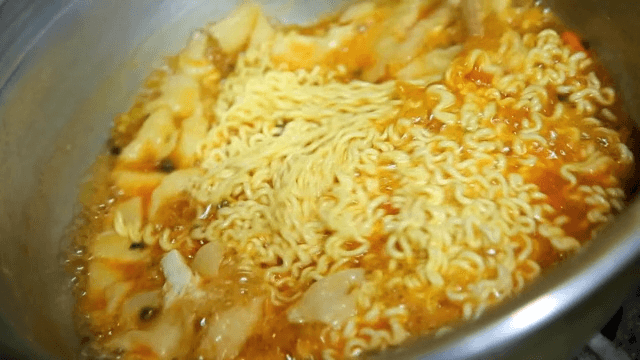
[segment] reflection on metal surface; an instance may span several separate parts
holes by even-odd
[[[536,300],[532,303],[527,305],[512,315],[509,321],[509,328],[515,330],[528,328],[542,319],[554,314],[553,313],[557,310],[558,300],[552,293]]]

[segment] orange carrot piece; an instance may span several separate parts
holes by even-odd
[[[582,44],[580,37],[575,33],[570,31],[566,31],[562,33],[561,37],[564,42],[574,51],[585,51],[585,49]]]

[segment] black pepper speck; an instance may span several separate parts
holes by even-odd
[[[132,243],[129,248],[129,249],[134,250],[143,249],[147,246],[142,242],[135,242],[137,243]]]
[[[174,164],[172,160],[165,158],[160,161],[158,165],[159,170],[166,173],[170,173],[174,171],[176,169]]]
[[[139,316],[141,321],[148,321],[152,319],[157,315],[158,311],[158,309],[153,307],[143,307],[140,312]]]

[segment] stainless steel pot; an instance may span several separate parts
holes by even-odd
[[[113,115],[127,108],[144,76],[166,55],[174,53],[184,44],[191,31],[211,20],[219,19],[234,7],[233,1],[197,0],[143,0],[121,1],[74,0],[26,1],[0,0],[0,252],[0,351],[18,358],[64,359],[75,358],[79,347],[72,323],[72,301],[69,278],[63,270],[64,253],[69,241],[64,232],[72,218],[78,185],[88,167],[103,147]],[[640,237],[640,204],[636,201],[598,238],[516,298],[492,311],[481,319],[439,339],[420,339],[403,347],[378,355],[387,358],[476,359],[512,358],[517,359],[565,359],[612,315],[632,285],[639,281]],[[629,113],[635,119],[640,119],[640,24],[640,3],[632,1],[556,0],[548,3],[569,25],[579,30],[596,50],[616,81]],[[286,22],[307,22],[347,1],[269,0],[262,2],[269,14]]]

